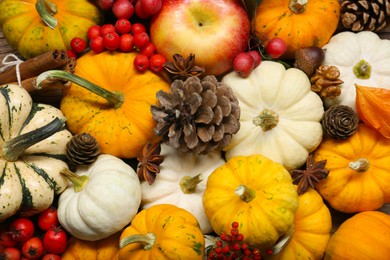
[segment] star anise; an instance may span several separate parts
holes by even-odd
[[[164,158],[160,153],[161,149],[160,141],[156,143],[147,143],[143,148],[142,153],[136,157],[139,162],[137,172],[140,181],[146,180],[150,185],[154,183],[156,176],[160,171],[160,164],[163,162]]]
[[[302,170],[299,169],[295,170],[291,170],[290,173],[293,179],[293,183],[298,185],[298,195],[305,193],[309,187],[315,189],[315,183],[317,183],[321,180],[326,178],[330,171],[325,168],[327,160],[324,160],[316,162],[314,160],[313,155],[310,154],[307,159],[306,164],[306,169]]]
[[[165,70],[169,72],[172,76],[173,80],[177,79],[184,80],[190,77],[194,76],[198,76],[204,72],[205,70],[204,68],[199,66],[195,65],[195,54],[191,53],[185,60],[182,55],[178,54],[174,54],[173,57],[174,61],[167,61],[163,66]]]

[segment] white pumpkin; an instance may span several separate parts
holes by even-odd
[[[66,190],[60,195],[58,203],[58,218],[61,226],[73,236],[79,239],[90,241],[96,241],[107,237],[123,229],[134,217],[137,213],[141,202],[141,187],[138,177],[133,168],[117,157],[107,154],[102,154],[97,157],[95,162],[86,166],[79,166],[75,173],[78,177],[70,176],[70,180],[80,182],[70,184]],[[63,173],[73,175],[69,172]]]
[[[288,169],[298,168],[304,164],[309,153],[319,145],[322,139],[322,127],[320,121],[324,112],[322,100],[316,93],[312,92],[310,82],[306,74],[300,70],[292,68],[286,70],[282,64],[272,61],[264,61],[246,78],[241,78],[236,72],[232,72],[223,77],[222,82],[232,88],[239,101],[241,112],[240,120],[241,126],[239,132],[234,135],[230,144],[225,150],[227,159],[240,155],[244,156],[255,154],[261,154],[276,162],[282,164]]]
[[[327,44],[323,48],[325,52],[325,57],[323,64],[336,66],[340,72],[340,79],[344,82],[341,86],[341,95],[333,99],[325,99],[325,103],[326,107],[336,104],[346,105],[352,107],[356,112],[356,93],[355,84],[366,86],[385,88],[390,90],[390,40],[382,39],[375,33],[369,31],[355,32],[341,32],[333,36]]]
[[[203,206],[202,198],[206,187],[208,176],[217,168],[225,163],[220,151],[211,152],[205,155],[198,155],[191,153],[180,152],[176,149],[161,143],[161,153],[164,157],[164,161],[160,166],[160,173],[156,175],[154,183],[150,185],[146,181],[141,184],[142,188],[142,200],[141,204],[143,209],[159,204],[172,204],[176,206],[187,210],[195,216],[199,223],[203,234],[207,234],[212,232],[212,228],[205,214]]]

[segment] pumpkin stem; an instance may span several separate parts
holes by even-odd
[[[289,5],[290,10],[294,13],[298,14],[303,13],[306,9],[306,5],[308,1],[309,0],[290,0]]]
[[[2,151],[2,158],[8,161],[14,162],[24,153],[26,149],[39,142],[49,137],[59,131],[63,129],[65,125],[65,119],[54,118],[54,120],[47,124],[34,130],[33,130],[6,141],[3,146]]]
[[[198,184],[204,180],[203,175],[204,174],[199,174],[197,175],[192,177],[190,176],[185,176],[181,179],[180,184],[181,189],[184,194],[190,194],[195,192],[197,185]]]
[[[370,163],[368,159],[364,158],[360,158],[355,161],[349,163],[349,167],[353,170],[357,171],[358,172],[364,172],[368,170],[370,166]]]
[[[235,193],[236,195],[240,196],[240,198],[244,201],[248,203],[249,202],[255,198],[255,192],[254,190],[250,188],[245,185],[240,185],[236,188]]]
[[[37,77],[36,81],[38,88],[41,88],[41,85],[44,80],[56,78],[65,80],[70,81],[86,89],[103,98],[107,100],[110,105],[115,108],[119,108],[123,104],[124,98],[122,94],[117,92],[111,92],[97,85],[78,76],[69,72],[62,70],[49,70],[42,73]]]
[[[148,233],[144,234],[135,234],[124,238],[120,240],[120,245],[119,245],[121,249],[130,244],[135,243],[139,243],[143,245],[143,249],[146,250],[152,249],[155,243],[156,237],[157,236],[153,233]]]
[[[64,168],[59,172],[64,175],[71,181],[74,186],[74,190],[75,192],[79,192],[82,191],[89,179],[88,176],[84,175],[78,175],[67,168]]]
[[[288,232],[279,238],[272,247],[272,254],[277,254],[281,252],[289,243],[292,239],[295,231],[294,224],[292,224]]]
[[[252,120],[253,124],[257,126],[260,126],[264,132],[265,132],[272,129],[277,126],[278,122],[279,122],[279,118],[278,114],[273,111],[266,109],[264,109],[259,115]]]
[[[53,29],[57,26],[57,19],[52,15],[56,13],[57,13],[57,6],[53,3],[47,0],[37,0],[36,4],[35,6],[38,13],[41,18],[46,25]]]
[[[372,68],[370,64],[366,61],[364,60],[360,60],[353,68],[353,72],[356,77],[360,79],[369,79],[371,74],[371,70]]]

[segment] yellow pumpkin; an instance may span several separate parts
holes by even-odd
[[[326,1],[320,0],[262,0],[257,8],[255,24],[255,29],[258,34],[260,39],[278,37],[284,40],[287,46],[287,51],[282,58],[294,58],[296,49],[313,46],[321,47],[327,43],[337,28],[340,15],[340,5],[338,0],[330,0]]]
[[[375,130],[364,124],[359,124],[356,134],[345,140],[334,139],[326,137],[314,153],[314,161],[327,160],[326,167],[330,172],[327,178],[316,184],[316,188],[323,198],[335,209],[342,212],[351,213],[378,209],[386,203],[390,203],[390,139],[385,138]]]
[[[117,259],[117,254],[119,250],[119,238],[122,232],[118,232],[104,239],[96,241],[88,241],[82,240],[72,237],[68,241],[66,250],[61,256],[61,260],[86,260],[84,259],[93,260],[106,260],[108,259],[113,260]]]
[[[170,204],[158,204],[139,212],[132,221],[130,226],[126,227],[121,235],[120,240],[120,250],[118,254],[119,260],[139,259],[148,260],[174,260],[178,259],[195,260],[202,260],[204,256],[205,240],[200,228],[199,224],[194,216],[186,210]]]
[[[0,24],[5,37],[10,46],[14,48],[26,59],[31,58],[50,50],[59,49],[63,50],[70,49],[70,42],[75,36],[87,40],[87,31],[90,26],[101,23],[103,19],[102,13],[96,5],[92,1],[86,0],[2,0],[0,3]]]
[[[239,223],[239,230],[244,236],[244,241],[252,246],[264,249],[272,246],[278,239],[286,234],[292,227],[294,219],[294,213],[298,206],[298,195],[292,183],[291,177],[287,170],[280,164],[273,161],[259,154],[246,156],[237,156],[230,159],[223,165],[215,169],[208,178],[206,189],[203,196],[203,202],[206,214],[214,231],[218,234],[231,232],[231,223],[235,221]]]
[[[390,215],[384,213],[379,211],[367,211],[356,214],[342,223],[332,236],[328,244],[326,251],[325,260],[339,260],[362,259],[367,260],[390,259]]]
[[[142,73],[136,70],[133,63],[136,53],[111,52],[106,51],[96,55],[91,51],[78,59],[74,75],[63,71],[48,71],[40,75],[37,80],[38,86],[45,78],[58,77],[77,82],[72,84],[69,88],[64,89],[63,97],[61,101],[60,108],[66,117],[67,128],[74,134],[89,133],[98,141],[102,153],[107,153],[122,158],[133,158],[137,156],[147,142],[156,142],[158,137],[154,133],[155,122],[153,121],[150,106],[157,103],[156,93],[160,90],[168,92],[170,85],[163,77],[148,70]],[[91,86],[100,96],[81,86]]]
[[[310,188],[304,193],[298,196],[298,208],[294,217],[294,232],[292,238],[279,254],[271,255],[270,259],[275,260],[283,260],[306,259],[318,260],[323,259],[327,245],[331,235],[330,233],[332,228],[332,221],[330,212],[328,208],[324,203],[322,198],[316,190]]]

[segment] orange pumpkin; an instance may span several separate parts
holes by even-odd
[[[340,14],[340,5],[338,0],[330,0],[326,1],[320,0],[303,0],[299,1],[295,0],[262,0],[257,9],[255,24],[255,28],[261,40],[264,37],[270,39],[274,37],[278,37],[284,40],[287,45],[287,51],[282,58],[294,58],[296,49],[307,47],[314,46],[321,47],[327,43],[332,35],[335,31],[338,25]]]

